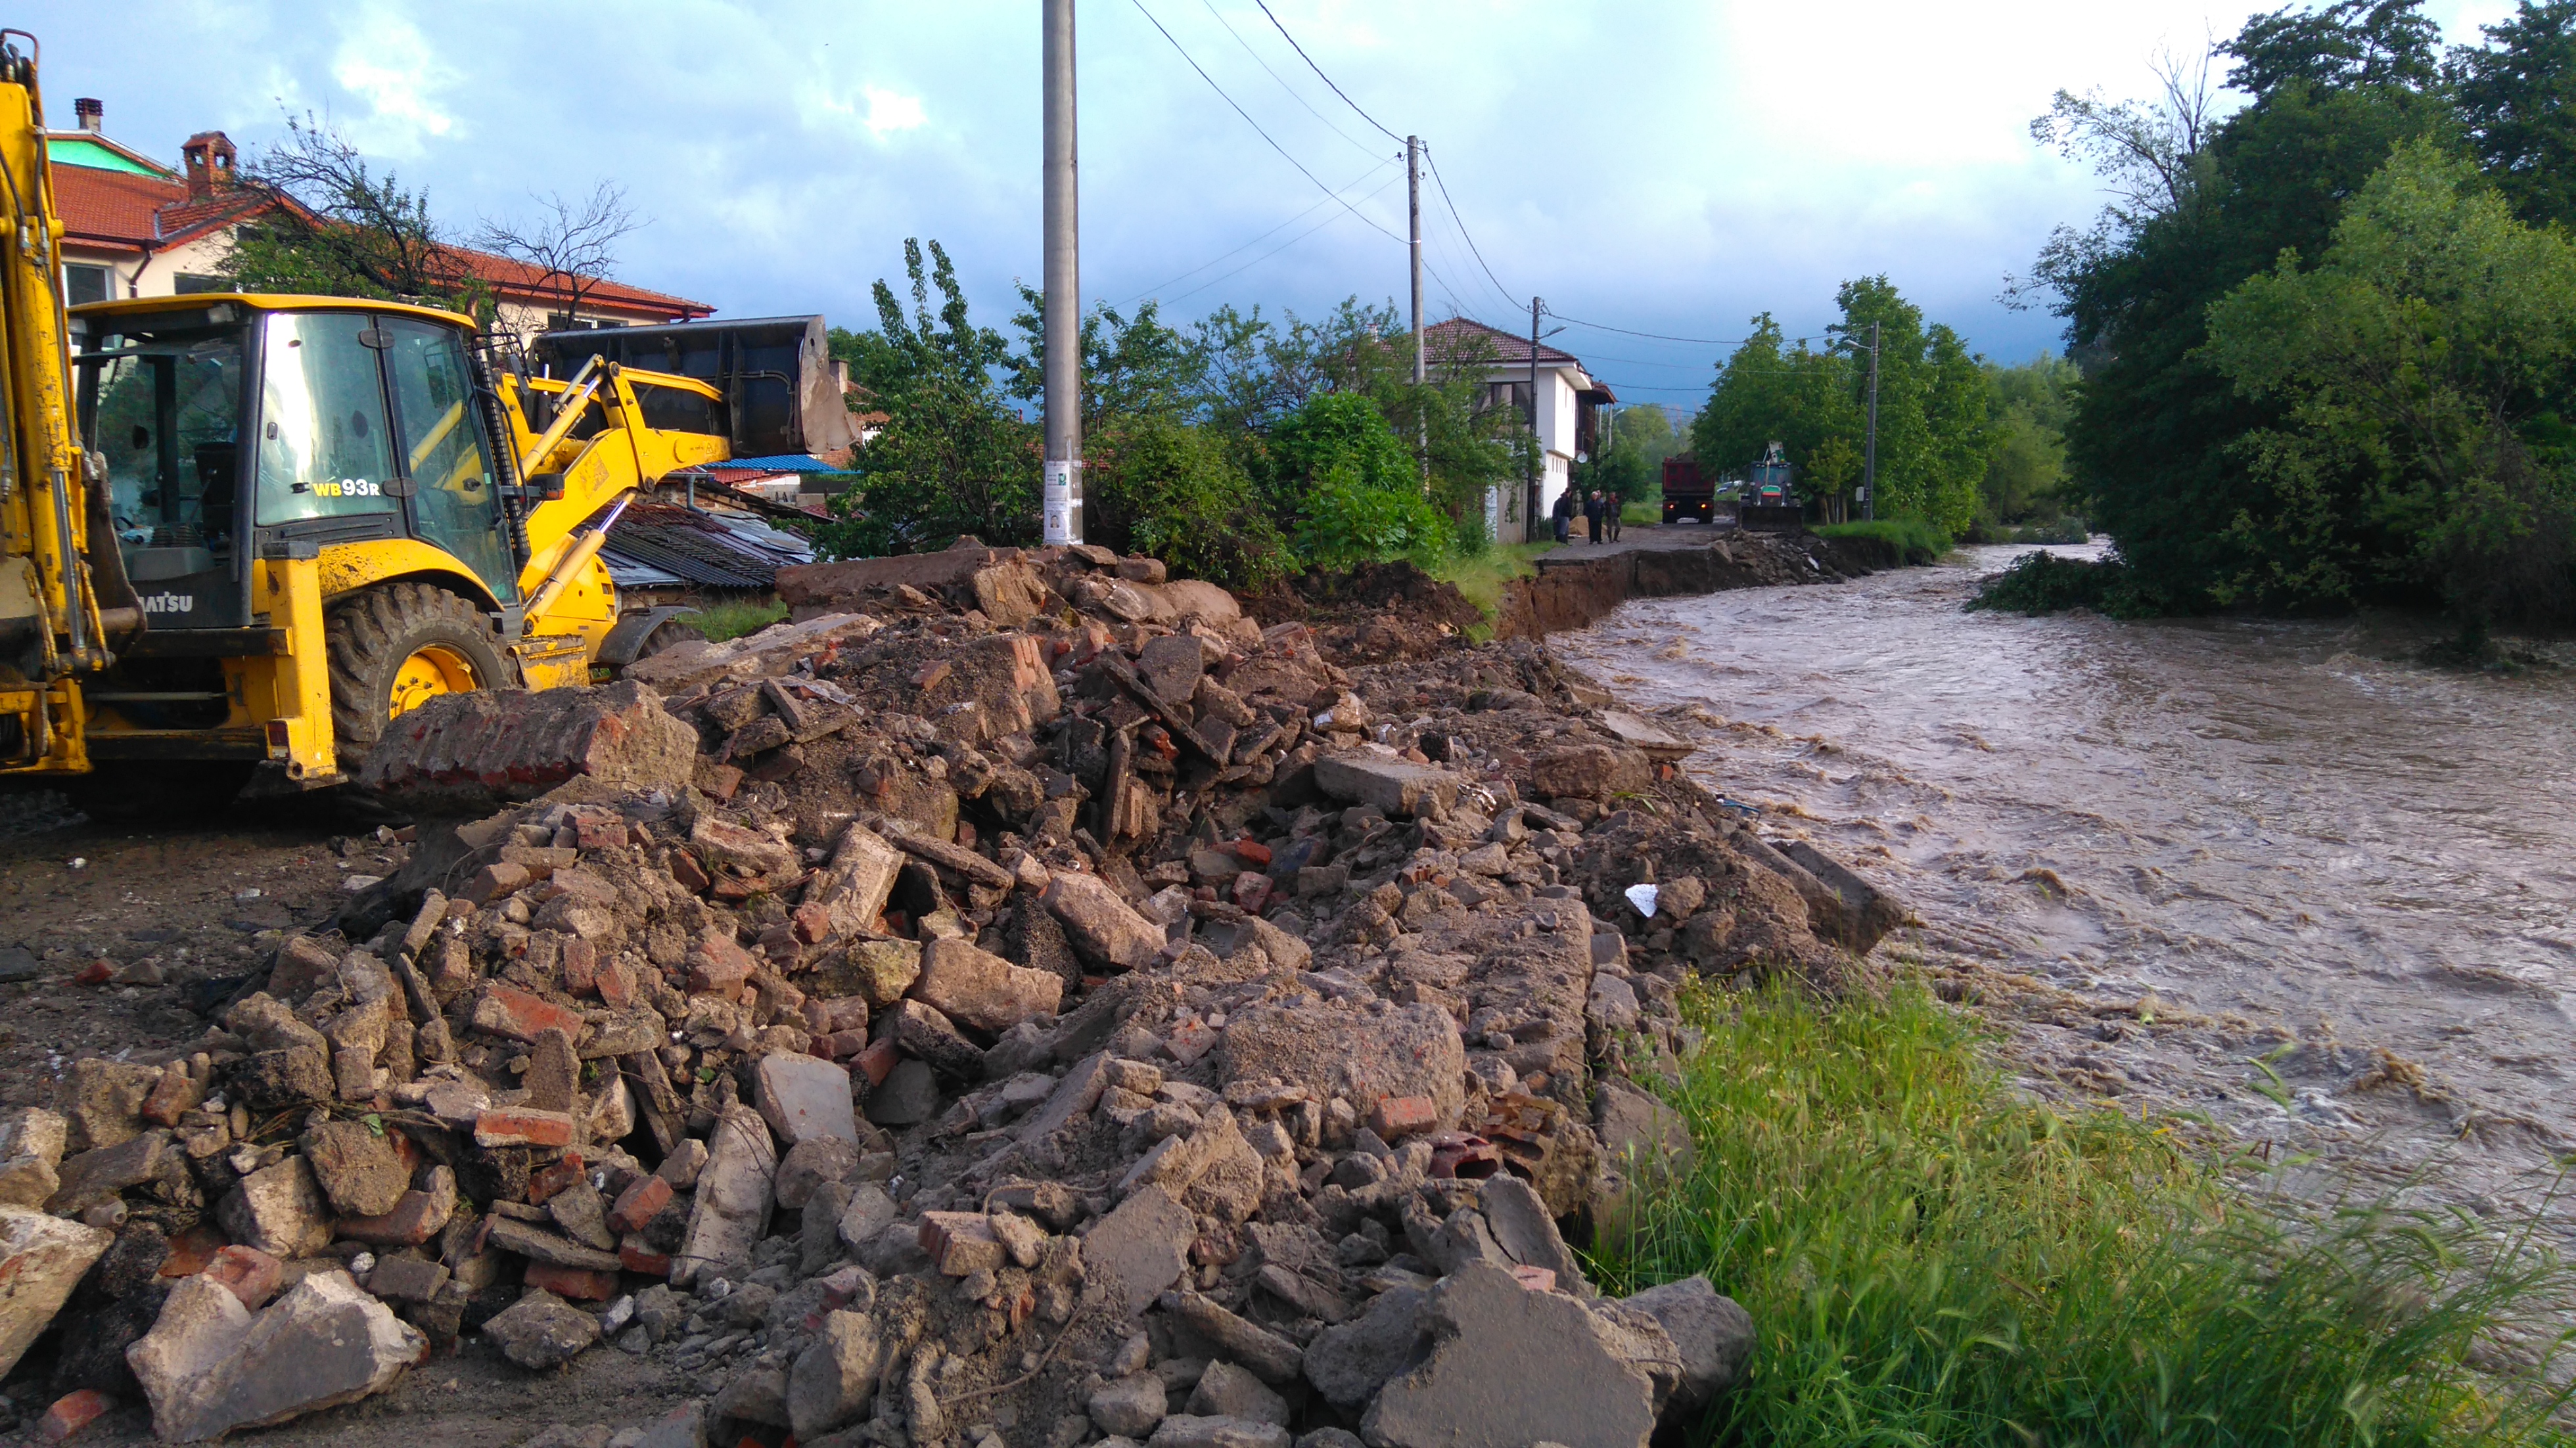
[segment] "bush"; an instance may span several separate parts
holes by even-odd
[[[2147,595],[2136,572],[2118,559],[2096,561],[2070,558],[2046,552],[2031,552],[2016,559],[2000,573],[1981,578],[1978,592],[1966,606],[1969,611],[1988,610],[2038,615],[2083,608],[2114,617],[2133,618],[2153,616],[2170,611]]]
[[[2559,1442],[2547,1419],[2563,1402],[2550,1309],[2575,1282],[2526,1228],[2440,1211],[2320,1209],[2299,1217],[2233,1189],[2164,1127],[2105,1109],[2068,1112],[2031,1101],[1988,1064],[1972,1025],[1911,982],[1828,1006],[1791,991],[1686,997],[1686,1014],[1708,1033],[1672,1095],[1696,1138],[1697,1164],[1686,1177],[1644,1194],[1636,1226],[1595,1261],[1609,1293],[1702,1272],[1748,1309],[1759,1338],[1746,1381],[1721,1400],[1692,1441],[1740,1444],[2028,1445],[2451,1445]]]
[[[1362,478],[1357,470],[1346,464],[1331,467],[1306,497],[1296,535],[1296,552],[1310,566],[1338,570],[1365,562],[1407,559],[1426,569],[1436,566],[1448,551],[1458,526],[1417,491],[1408,478],[1394,487],[1374,485]]]
[[[1820,525],[1812,531],[1819,536],[1831,538],[1865,538],[1877,540],[1893,548],[1906,564],[1935,564],[1955,546],[1949,535],[1927,521],[1912,516]]]
[[[1251,591],[1292,570],[1293,559],[1246,477],[1205,430],[1166,417],[1146,416],[1124,419],[1092,440],[1085,475],[1085,532],[1088,540],[1117,550],[1160,557],[1177,575],[1199,578]]]

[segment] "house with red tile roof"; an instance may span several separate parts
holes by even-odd
[[[1593,379],[1578,358],[1557,348],[1465,318],[1454,318],[1425,327],[1425,354],[1434,365],[1467,366],[1483,373],[1486,406],[1507,406],[1526,419],[1531,416],[1532,350],[1535,345],[1537,401],[1535,420],[1542,460],[1534,499],[1525,488],[1489,489],[1486,511],[1489,535],[1501,541],[1523,541],[1550,536],[1549,512],[1571,481],[1571,468],[1591,452],[1599,409],[1617,401],[1609,386]]]
[[[78,129],[46,134],[57,203],[67,228],[61,252],[70,302],[230,290],[220,271],[239,227],[289,202],[237,178],[237,148],[221,131],[200,132],[182,144],[182,168],[173,169],[104,135],[102,103],[85,97],[75,102]],[[519,260],[456,247],[456,264],[494,290],[501,327],[526,335],[567,324],[577,327],[625,326],[705,319],[716,309],[707,304],[610,280],[583,282],[576,302],[567,283]]]

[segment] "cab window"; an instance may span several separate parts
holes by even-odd
[[[376,350],[363,339],[377,337],[366,314],[351,312],[270,314],[264,349],[257,469],[258,522],[266,526],[308,519],[397,511],[398,501],[384,486],[397,478]]]

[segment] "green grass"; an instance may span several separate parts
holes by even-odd
[[[2545,1421],[2565,1397],[2542,1387],[2560,1338],[2540,1304],[2566,1302],[2569,1274],[2520,1235],[2465,1215],[2320,1209],[2295,1223],[2269,1214],[2164,1130],[2103,1110],[2067,1115],[2018,1097],[1993,1070],[1967,1020],[1908,983],[1877,999],[1826,1007],[1788,992],[1697,996],[1688,1007],[1708,1036],[1674,1093],[1699,1143],[1695,1170],[1649,1197],[1623,1248],[1605,1243],[1595,1264],[1612,1292],[1701,1272],[1750,1311],[1759,1339],[1748,1381],[1720,1402],[1694,1441],[1726,1444],[2027,1445],[2464,1445],[2566,1443]]]
[[[723,601],[703,606],[687,620],[702,632],[710,641],[721,642],[747,635],[786,619],[789,608],[773,599]]]
[[[1493,544],[1471,554],[1452,554],[1430,571],[1435,578],[1454,585],[1492,621],[1497,612],[1503,588],[1511,579],[1533,575],[1536,571],[1534,559],[1558,546],[1551,541],[1516,544]]]
[[[1952,550],[1955,542],[1946,533],[1923,520],[1909,517],[1899,517],[1818,526],[1810,531],[1820,536],[1831,538],[1871,538],[1895,547],[1906,564],[1927,564],[1936,562]]]
[[[1660,497],[1643,500],[1626,502],[1622,508],[1621,517],[1623,524],[1657,525],[1662,522]]]

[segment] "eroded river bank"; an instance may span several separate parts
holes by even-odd
[[[2419,1179],[2447,1200],[2537,1204],[2576,1137],[2568,1070],[2576,1032],[2565,998],[2576,962],[2575,673],[2478,676],[2413,663],[2434,626],[2409,620],[2123,622],[1962,612],[1976,580],[2026,549],[1980,548],[1952,566],[1894,571],[1829,588],[1767,588],[1631,603],[1593,628],[1553,638],[1557,652],[1703,743],[1689,767],[1709,786],[1763,811],[1768,833],[1803,834],[1913,902],[1923,923],[1888,943],[1992,1005],[2035,1088],[2205,1116],[2226,1139],[2277,1162],[2312,1153],[2373,1189]]]

